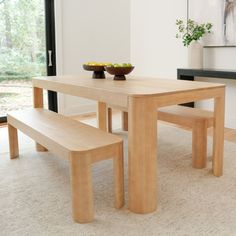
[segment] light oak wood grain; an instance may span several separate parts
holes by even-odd
[[[35,87],[33,87],[33,102],[34,108],[43,108],[44,104],[43,103],[43,89]]]
[[[113,160],[114,178],[114,185],[115,199],[114,204],[115,208],[119,209],[120,208],[123,206],[124,206],[125,201],[124,196],[124,172],[123,151],[123,143],[119,143],[121,144],[117,145],[117,154],[114,158]]]
[[[214,136],[215,149],[214,154],[214,175],[219,176],[223,161],[223,145],[222,141],[224,121],[222,118],[224,108],[224,103],[222,99],[222,95],[225,90],[225,85],[221,84],[190,81],[184,81],[152,78],[140,77],[127,77],[127,81],[115,81],[110,78],[103,80],[97,80],[87,77],[89,76],[61,76],[33,78],[33,84],[35,87],[42,88],[67,94],[91,99],[114,106],[118,106],[123,111],[128,111],[131,115],[128,122],[129,129],[128,133],[129,137],[129,207],[132,211],[142,213],[152,212],[156,209],[157,201],[157,193],[153,183],[156,176],[156,167],[154,161],[154,155],[156,159],[156,135],[152,134],[156,131],[156,120],[152,119],[157,116],[156,110],[161,107],[205,99],[215,99],[216,108],[214,114],[214,127],[215,131]],[[145,109],[142,104],[147,98],[151,105],[146,104],[150,109]],[[215,118],[218,114],[221,118]],[[148,130],[143,130],[144,126]],[[150,118],[148,113],[152,114]]]
[[[214,124],[214,116],[213,112],[196,108],[184,107],[186,106],[173,105],[175,106],[170,106],[161,108],[158,110],[159,116],[159,120],[162,120],[170,123],[174,123],[179,125],[191,128],[195,125],[196,122],[206,121],[207,123],[206,122],[207,127],[212,127]]]
[[[224,128],[225,108],[225,91],[223,90],[220,95],[214,99],[214,125],[213,144],[213,171],[214,175],[219,177],[223,175],[223,163],[224,143]]]
[[[158,119],[167,122],[190,128],[192,129],[192,166],[195,168],[205,168],[207,160],[207,128],[214,126],[214,117],[213,112],[207,111],[200,109],[181,106],[170,106],[168,107],[160,108],[158,111]]]
[[[202,168],[206,167],[207,157],[207,128],[214,126],[214,119],[213,112],[207,111],[201,109],[193,108],[182,106],[175,105],[173,106],[163,107],[158,110],[158,118],[159,120],[185,127],[189,127],[192,131],[192,166],[195,168]],[[108,108],[110,109],[108,116],[108,126],[112,128],[112,108]],[[122,122],[126,124],[128,117],[128,113],[126,112],[121,112],[123,118]],[[125,124],[125,126],[128,130],[128,125]],[[125,113],[125,117],[123,114]],[[112,132],[112,130],[109,131]]]
[[[225,127],[224,130],[224,140],[227,141],[236,142],[236,130],[234,129],[229,128]],[[81,120],[92,119],[96,119],[96,114],[95,112],[91,112],[91,113],[82,114],[74,116],[71,116],[71,118],[72,118],[79,121]],[[173,126],[175,126],[186,130],[190,130],[192,129],[184,126],[181,126],[173,124],[169,124]],[[208,136],[213,136],[213,132],[214,128],[209,128],[208,131]],[[115,113],[113,110],[113,113],[117,115],[118,114],[121,112],[116,110]],[[7,125],[3,123],[2,125],[5,127]],[[160,120],[160,122],[165,124],[165,122],[161,122]]]
[[[18,133],[16,128],[9,124],[8,126],[9,142],[10,158],[13,159],[18,157],[19,156],[18,139]]]
[[[91,99],[106,103],[112,105],[119,106],[124,108],[128,108],[128,96],[135,96],[137,97],[142,96],[148,96],[161,97],[164,95],[174,95],[180,94],[180,98],[184,92],[188,92],[191,94],[195,91],[203,91],[208,90],[208,92],[213,88],[220,88],[225,86],[221,84],[200,82],[161,79],[144,77],[128,77],[126,81],[115,81],[110,77],[105,80],[96,80],[89,77],[79,75],[81,76],[59,76],[39,77],[33,78],[32,82],[34,87],[36,87],[59,92],[72,95]],[[172,105],[176,104],[179,102],[172,101]],[[187,99],[187,96],[185,94],[185,99]],[[208,95],[207,98],[212,96]]]
[[[112,133],[112,108],[108,107],[107,121],[108,131],[108,132]]]
[[[151,99],[147,98],[140,98],[130,97],[129,102],[129,118],[128,122],[129,130],[129,135],[128,139],[129,143],[129,182],[129,209],[134,212],[139,213],[147,213],[156,210],[157,206],[157,187],[156,183],[157,179],[157,113],[155,109],[155,103]]]
[[[107,112],[107,107],[106,103],[100,102],[98,102],[98,110],[97,112],[98,116],[97,114],[98,118],[98,127],[102,130],[107,131],[108,129],[107,124],[109,123],[107,122],[108,116]]]
[[[128,112],[124,111],[122,111],[121,114],[121,121],[122,127],[121,127],[123,131],[128,131]],[[113,107],[109,106],[108,108],[107,121],[108,130],[111,134],[112,132],[112,108],[113,110],[114,106]],[[118,109],[116,106],[115,109]]]
[[[194,126],[192,128],[192,166],[195,168],[202,169],[200,168],[205,168],[207,163],[207,128],[208,128],[207,124],[207,120],[200,120],[202,121],[195,122]]]
[[[89,153],[80,155],[72,152],[70,159],[71,159],[70,165],[71,169],[71,177],[72,199],[72,208],[73,216],[74,220],[80,223],[88,223],[93,221],[94,217],[93,197],[93,193],[91,167],[92,159],[91,161],[91,156]]]
[[[91,222],[93,219],[93,200],[91,173],[91,165],[96,162],[108,159],[113,159],[114,163],[114,181],[115,203],[115,207],[120,209],[124,204],[123,154],[123,143],[122,138],[95,128],[74,120],[44,109],[39,108],[37,109],[30,109],[22,111],[10,112],[8,115],[9,139],[10,143],[10,157],[14,158],[18,157],[18,150],[17,129],[18,129],[55,154],[60,157],[70,161],[71,169],[72,203],[73,217],[76,222],[83,223]]]
[[[124,131],[128,131],[128,112],[122,112],[122,128]],[[109,115],[111,115],[110,113]]]
[[[236,142],[236,130],[234,129],[225,127],[224,130],[224,139],[225,141]],[[97,116],[96,112],[89,112],[91,113],[81,114],[72,116],[68,116],[71,118],[80,121],[91,119],[96,119]],[[173,126],[175,126],[186,130],[190,130],[192,129],[184,126],[181,126],[173,124],[169,124]],[[213,134],[214,128],[209,128],[207,134],[208,132],[208,136],[213,136]],[[0,124],[0,129],[3,128],[7,127],[7,123],[3,123],[5,122],[1,123]],[[120,111],[115,111],[115,115],[116,114],[120,113]],[[166,122],[161,122],[161,121],[159,122],[164,123]],[[114,113],[113,111],[112,115]]]
[[[36,108],[42,108],[44,107],[43,98],[43,89],[39,88],[33,87],[33,107]],[[35,144],[36,146],[36,150],[39,152],[46,152],[47,150],[46,148],[41,145],[37,143]]]

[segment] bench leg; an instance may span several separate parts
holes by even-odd
[[[121,144],[118,144],[118,148],[117,153],[113,160],[114,178],[114,190],[115,200],[114,204],[115,208],[119,209],[120,208],[123,206],[124,206],[124,172],[123,153],[123,143],[119,143]]]
[[[112,108],[108,108],[108,132],[111,133],[112,133]]]
[[[199,122],[197,122],[194,126],[192,132],[192,165],[193,167],[198,169],[205,168],[207,163],[207,123],[203,121]]]
[[[18,139],[18,136],[17,129],[9,124],[8,124],[9,140],[10,157],[12,159],[19,157]]]
[[[122,128],[124,131],[128,131],[128,112],[122,112]]]
[[[74,221],[78,222],[79,223],[87,223],[92,222],[94,217],[93,208],[93,197],[92,186],[91,163],[91,158],[86,156],[72,156],[71,159],[71,175],[72,197],[72,209]]]

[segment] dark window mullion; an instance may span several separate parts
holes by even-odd
[[[54,4],[54,0],[45,0],[45,13],[46,33],[46,52],[47,70],[47,74],[48,76],[52,76],[56,75],[56,53],[55,34],[55,17]],[[58,110],[57,97],[57,93],[52,91],[48,91],[48,108],[53,111],[57,112]],[[51,51],[51,59],[52,65],[49,65],[50,60],[49,55],[49,51]]]

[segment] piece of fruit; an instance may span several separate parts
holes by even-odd
[[[124,63],[120,64],[116,63],[112,65],[115,67],[132,67],[132,64],[130,63]]]
[[[85,63],[85,65],[92,66],[105,66],[112,65],[112,63],[108,62],[94,62],[93,61]]]
[[[111,63],[106,63],[105,66],[109,66],[110,67],[114,65]]]
[[[132,64],[130,63],[118,63],[102,62],[96,62],[90,61],[92,62],[88,62],[84,65],[93,66],[100,66],[115,67],[117,68],[122,67],[132,67]]]
[[[116,63],[112,65],[115,67],[120,67],[120,65]]]

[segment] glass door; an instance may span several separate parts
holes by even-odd
[[[54,1],[48,0],[0,0],[0,121],[6,121],[6,115],[8,111],[26,109],[24,108],[32,107],[32,91],[31,78],[35,76],[52,75],[56,74],[55,59],[55,37],[54,14]],[[49,107],[52,103],[55,103],[56,95],[55,93],[49,101]],[[51,107],[53,111],[56,110],[55,104]]]

